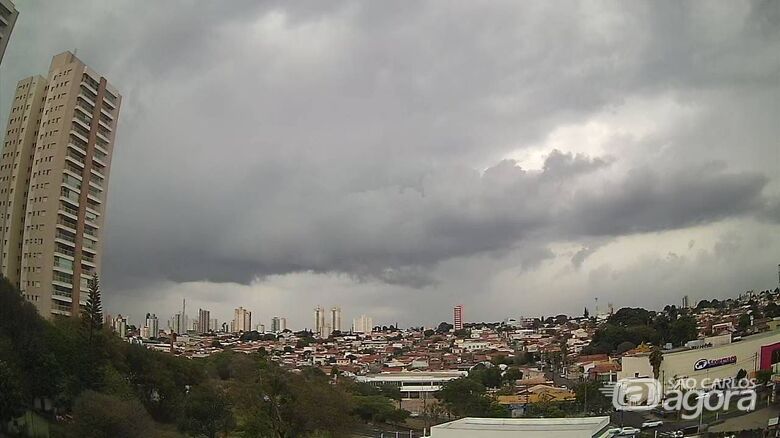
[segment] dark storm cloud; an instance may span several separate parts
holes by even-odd
[[[3,112],[15,79],[43,71],[52,53],[77,47],[83,60],[105,75],[125,94],[112,172],[105,240],[105,283],[118,291],[159,280],[249,283],[253,278],[286,273],[344,273],[356,280],[423,288],[438,282],[432,271],[445,261],[487,257],[512,258],[523,269],[533,269],[554,256],[549,246],[560,241],[585,242],[570,262],[580,268],[601,239],[708,224],[727,218],[777,217],[780,188],[771,163],[777,163],[780,44],[777,2],[659,3],[442,2],[410,3],[321,2],[161,2],[142,8],[135,2],[29,2],[19,4],[22,14],[5,59],[0,83]],[[620,113],[631,99],[669,101],[692,114],[682,121],[661,114],[645,123],[654,134],[642,139],[628,131],[606,152],[586,148],[588,137],[550,148],[545,143],[557,128],[588,123],[596,114]],[[545,158],[540,169],[527,169],[507,156],[539,146]]]
[[[766,176],[755,173],[725,173],[719,165],[693,166],[671,172],[641,168],[631,170],[625,179],[609,187],[609,192],[595,193],[579,192],[573,197],[568,217],[569,227],[579,235],[620,235],[680,228],[715,221],[722,218],[760,212],[767,203],[760,195],[769,180]]]

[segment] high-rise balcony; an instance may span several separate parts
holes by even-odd
[[[106,156],[108,155],[108,151],[99,143],[94,144],[96,152],[99,152]]]
[[[71,132],[70,130],[71,135],[75,135],[76,137],[77,138],[85,142],[85,143],[88,142],[89,132],[78,125],[74,122],[72,126],[71,127]]]
[[[64,232],[61,230],[57,230],[56,234],[55,235],[55,241],[62,242],[64,242],[66,245],[75,246],[75,236],[69,233]]]
[[[65,203],[61,202],[59,206],[58,213],[62,213],[63,214],[67,217],[71,217],[75,220],[79,219],[78,218],[78,209],[77,207],[73,207],[67,203]]]
[[[85,88],[95,96],[97,96],[98,92],[97,88],[94,87],[89,83],[85,81],[81,83],[81,86]]]

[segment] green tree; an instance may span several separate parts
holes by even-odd
[[[643,325],[649,325],[653,315],[648,310],[641,308],[622,308],[609,317],[608,322],[612,324],[624,327]]]
[[[453,325],[446,322],[441,322],[438,326],[436,330],[437,333],[446,333],[450,331],[453,327]]]
[[[654,347],[651,352],[649,356],[649,361],[653,370],[654,379],[658,379],[660,372],[660,368],[663,361],[663,354],[659,347]]]
[[[94,272],[92,277],[89,281],[89,290],[82,318],[88,331],[90,344],[92,341],[94,332],[102,329],[103,323],[103,319],[100,289],[98,275]]]
[[[22,391],[19,382],[19,377],[15,370],[12,370],[8,363],[0,360],[0,432],[6,432],[6,426],[11,419],[21,416],[25,410],[25,404]]]
[[[392,400],[382,396],[374,396],[358,396],[354,397],[355,406],[352,412],[364,421],[371,422],[396,422],[403,421],[410,413],[400,409],[396,409]]]
[[[73,423],[69,426],[71,436],[85,438],[111,438],[115,437],[142,438],[156,435],[153,421],[140,403],[135,400],[125,400],[92,391],[85,391],[77,399],[73,409]]]
[[[208,438],[216,438],[219,432],[227,434],[235,426],[231,403],[227,396],[214,386],[205,384],[194,387],[187,396],[184,408],[181,427],[183,430],[196,436],[204,436]]]
[[[740,330],[747,330],[750,325],[750,317],[751,316],[746,313],[740,316],[738,322],[738,326]]]
[[[503,417],[507,415],[507,411],[493,399],[487,395],[485,387],[475,379],[467,378],[460,378],[448,382],[443,385],[441,390],[436,393],[436,397],[444,406],[451,415],[458,417],[470,416],[479,417]]]
[[[627,341],[625,341],[616,346],[616,351],[618,354],[622,354],[626,352],[635,348],[636,348],[636,346],[633,342]]]
[[[696,320],[693,316],[686,315],[680,317],[671,323],[670,330],[670,337],[669,341],[676,346],[682,345],[689,341],[698,338],[698,330]]]
[[[514,384],[515,381],[522,379],[523,374],[521,370],[517,368],[509,368],[503,373],[502,379],[505,384]]]
[[[594,380],[586,380],[586,381],[576,386],[574,391],[575,391],[576,400],[580,410],[586,413],[594,413],[598,414],[610,412],[612,407],[611,399],[609,399],[600,391],[601,383]]]

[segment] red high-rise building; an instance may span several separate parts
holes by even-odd
[[[453,325],[455,330],[459,330],[463,329],[463,305],[456,305],[454,308],[454,316],[453,321],[454,321]]]

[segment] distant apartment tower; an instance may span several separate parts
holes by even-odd
[[[47,78],[35,76],[24,79],[17,84],[0,159],[0,231],[2,235],[0,257],[1,273],[15,284],[45,318],[54,315],[77,316],[85,302],[89,279],[100,270],[108,182],[121,96],[106,80],[68,51],[53,57]]]
[[[15,8],[13,3],[9,0],[0,0],[0,64],[2,59],[18,16],[18,12]]]
[[[265,331],[265,325],[263,324],[258,324],[256,330],[261,333],[264,333]]]
[[[373,319],[366,315],[361,315],[361,316],[353,320],[353,331],[357,333],[371,333],[373,330]]]
[[[453,326],[455,330],[459,330],[463,329],[463,305],[457,305],[454,307]]]
[[[187,321],[187,317],[181,313],[176,313],[169,322],[169,330],[173,333],[179,334],[183,334],[187,332],[188,326]]]
[[[341,308],[338,306],[331,308],[331,322],[330,324],[332,331],[341,331]]]
[[[234,309],[234,319],[232,324],[232,328],[234,332],[246,332],[251,331],[251,319],[252,313],[242,307]]]
[[[199,309],[198,313],[197,326],[197,330],[196,331],[200,334],[209,332],[211,319],[210,316],[210,311],[202,309]]]
[[[281,321],[279,317],[278,316],[274,316],[271,320],[271,330],[273,333],[277,333],[281,331]]]
[[[324,332],[325,330],[325,309],[320,306],[315,307],[314,316],[315,320],[314,329],[314,334],[322,337],[326,335]]]
[[[157,338],[159,334],[159,321],[156,315],[147,313],[145,321],[145,326],[148,331],[148,338]]]
[[[113,318],[111,322],[113,331],[120,337],[123,338],[127,337],[127,317],[123,316],[120,314],[115,318]]]
[[[681,303],[683,309],[685,309],[689,308],[689,299],[688,295],[684,295],[682,298]]]
[[[284,331],[287,330],[287,318],[285,317],[281,317],[280,320],[280,331]]]

